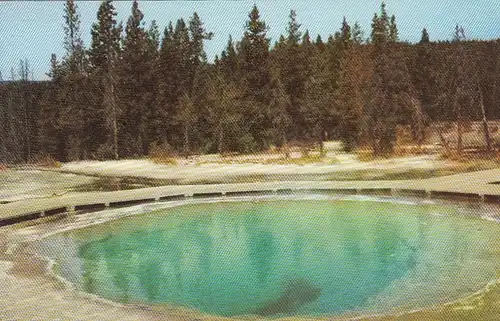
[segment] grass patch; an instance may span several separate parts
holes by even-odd
[[[32,165],[39,167],[50,168],[60,168],[62,167],[62,163],[53,158],[52,156],[48,155],[43,155],[45,156],[40,156],[33,159],[29,161],[29,164]]]
[[[129,177],[100,177],[91,183],[79,185],[71,190],[77,192],[107,191],[112,191],[127,190],[144,188],[151,187],[155,187],[173,185],[179,185],[179,181],[170,179],[153,179],[149,178]]]
[[[407,146],[399,146],[399,145],[395,147],[393,154],[397,157],[407,157],[425,155],[429,155],[433,154],[432,151],[427,148],[420,146],[413,145]]]
[[[260,158],[247,158],[233,159],[229,158],[225,159],[224,158],[216,160],[208,161],[200,161],[196,163],[196,165],[211,164],[232,165],[236,164],[240,165],[249,164],[277,165],[296,165],[319,164],[339,164],[340,162],[337,158],[333,158],[324,156],[318,154],[314,155],[308,154],[310,155],[304,155],[300,157],[288,157],[288,158],[284,156],[280,157],[269,158],[264,157]]]
[[[459,153],[455,150],[448,150],[450,151],[445,151],[439,155],[441,159],[445,160],[449,160],[461,162],[480,161],[495,161],[500,167],[500,150],[496,151],[487,152],[483,150],[467,150]]]
[[[283,157],[274,159],[268,159],[262,162],[264,164],[290,165],[302,165],[319,163],[326,164],[337,164],[339,163],[338,159],[334,158],[327,158],[322,155],[312,155],[304,155],[300,157],[296,158],[287,158]]]
[[[179,164],[176,158],[168,157],[150,157],[150,159],[153,163],[157,164],[174,166]]]

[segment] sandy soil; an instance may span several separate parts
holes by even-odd
[[[449,166],[449,162],[438,160],[436,156],[423,156],[399,158],[369,162],[360,162],[351,155],[339,155],[335,164],[316,163],[301,165],[289,164],[291,165],[245,163],[241,164],[224,164],[212,162],[200,164],[194,161],[182,163],[178,165],[168,165],[156,164],[149,160],[125,160],[101,162],[97,161],[74,162],[65,164],[59,169],[63,171],[87,175],[120,176],[126,176],[191,181],[211,178],[216,179],[222,177],[228,178],[243,175],[272,175],[279,174],[291,176],[305,174],[324,174],[358,170],[405,170],[409,168],[416,169],[437,169]]]
[[[80,185],[91,183],[97,179],[93,177],[71,174],[47,172],[36,170],[8,170],[6,171],[0,171],[0,203],[4,203],[18,201],[23,199],[34,198],[50,197],[64,194],[73,188]]]

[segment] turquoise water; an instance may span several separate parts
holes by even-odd
[[[500,224],[460,215],[458,208],[441,205],[417,205],[383,202],[335,200],[276,200],[272,201],[234,202],[185,205],[53,236],[44,242],[44,247],[59,264],[59,273],[76,284],[79,289],[116,301],[132,303],[165,303],[176,306],[195,309],[206,313],[227,316],[255,314],[266,316],[307,315],[336,315],[348,312],[378,313],[396,309],[412,309],[455,299],[480,289],[500,272]]]

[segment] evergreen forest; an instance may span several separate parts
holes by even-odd
[[[398,34],[397,19],[383,3],[373,18],[370,30],[362,30],[359,24],[344,19],[327,39],[312,35],[300,23],[294,10],[290,10],[286,31],[278,40],[268,38],[268,28],[256,5],[250,8],[242,39],[228,38],[226,48],[211,61],[207,59],[203,45],[214,36],[204,25],[201,17],[195,12],[186,22],[182,19],[170,22],[164,30],[160,30],[156,21],[146,22],[138,2],[134,1],[127,21],[120,23],[112,0],[101,1],[91,32],[91,43],[83,43],[78,7],[74,0],[67,0],[64,9],[64,57],[51,56],[47,82],[30,79],[30,61],[23,60],[12,70],[10,78],[0,81],[0,163],[24,163],[45,155],[60,161],[133,158],[146,156],[157,150],[165,150],[177,155],[216,153],[258,153],[295,144],[303,144],[321,149],[325,140],[341,140],[346,152],[368,147],[376,156],[390,156],[394,150],[398,125],[409,126],[414,144],[421,144],[429,127],[438,122],[453,122],[459,135],[469,121],[483,122],[486,149],[493,150],[487,120],[500,119],[500,40],[470,40],[462,26],[451,27],[449,41],[434,41],[424,27],[419,43],[402,42]],[[454,147],[460,152],[462,148],[460,140]]]

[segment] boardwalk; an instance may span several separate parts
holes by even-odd
[[[39,199],[31,199],[0,205],[0,221],[25,216],[29,219],[47,215],[57,214],[72,210],[98,208],[104,207],[131,204],[139,202],[151,202],[161,200],[167,200],[173,196],[198,196],[227,195],[246,192],[256,191],[276,193],[292,190],[348,190],[360,194],[369,194],[376,190],[385,191],[394,195],[412,191],[439,197],[458,196],[452,194],[459,194],[474,199],[483,199],[490,202],[500,202],[500,184],[491,184],[500,180],[500,168],[486,171],[459,174],[448,176],[417,180],[371,181],[298,181],[271,182],[226,184],[167,186],[109,192],[90,192]]]

